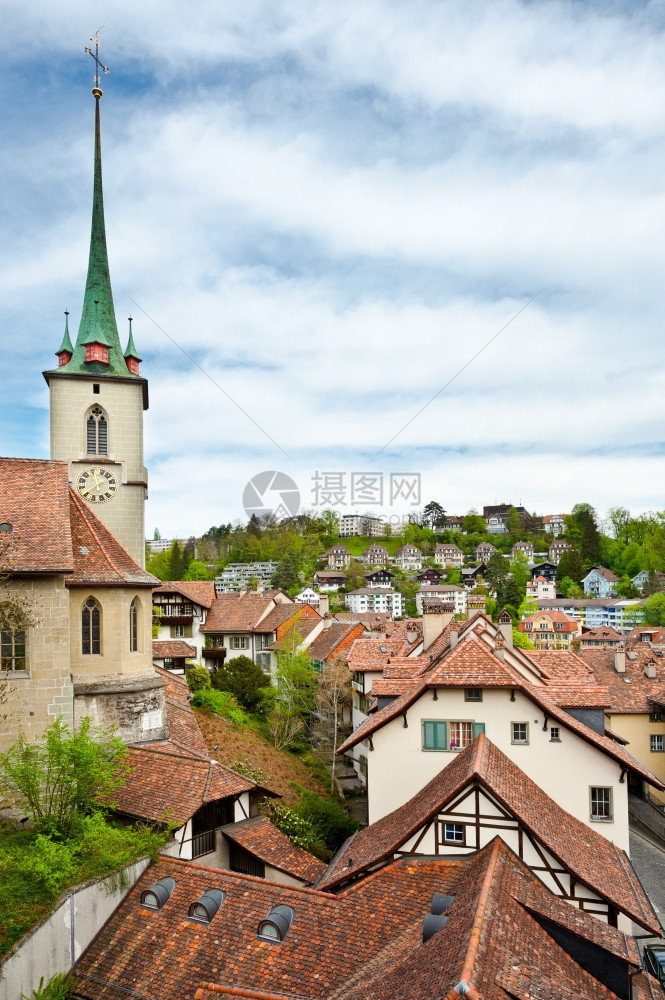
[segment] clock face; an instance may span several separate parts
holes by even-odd
[[[118,481],[112,473],[101,467],[90,467],[83,470],[76,479],[76,490],[88,502],[94,504],[103,503],[110,500],[116,495],[118,488]]]

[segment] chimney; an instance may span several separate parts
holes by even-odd
[[[415,643],[419,635],[419,631],[415,627],[413,623],[408,623],[406,631],[406,637],[409,644]]]
[[[649,679],[656,679],[657,675],[657,671],[655,661],[651,660],[644,664],[644,675]]]
[[[503,662],[505,659],[505,638],[502,632],[498,631],[495,638],[495,647],[494,652],[496,657]]]
[[[423,653],[427,650],[442,633],[454,616],[455,609],[453,604],[445,604],[437,600],[425,598],[423,602]]]
[[[616,672],[622,674],[626,672],[626,657],[625,650],[621,649],[615,649],[614,656],[614,667]]]
[[[319,599],[318,610],[319,614],[325,617],[329,612],[329,598],[327,594],[320,594]]]
[[[258,581],[256,587],[256,592],[260,594],[264,593],[264,584],[262,581]]]
[[[450,639],[450,650],[454,649],[458,643],[459,639],[459,629],[455,628],[451,628],[449,635]]]
[[[504,608],[498,616],[498,621],[499,629],[507,646],[512,649],[513,645],[513,626],[512,619],[509,613]]]
[[[325,630],[330,628],[333,623],[333,617],[330,612],[326,612],[323,616],[323,629]]]

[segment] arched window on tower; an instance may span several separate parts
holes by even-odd
[[[106,415],[100,406],[95,406],[89,413],[86,425],[86,444],[87,454],[92,455],[108,455],[108,425]]]
[[[82,645],[82,653],[85,655],[101,653],[101,609],[98,603],[94,598],[90,597],[85,601],[82,611],[81,631]]]
[[[139,651],[139,605],[138,601],[135,597],[130,604],[129,615],[129,647],[131,652]]]

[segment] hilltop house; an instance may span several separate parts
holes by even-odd
[[[487,564],[492,555],[499,551],[493,544],[486,542],[481,542],[474,550],[475,559],[477,563],[483,563]]]
[[[518,552],[525,556],[528,562],[533,560],[534,555],[534,551],[532,543],[525,541],[518,541],[511,547],[511,558],[513,559]]]
[[[518,629],[532,641],[537,649],[569,649],[580,633],[580,627],[578,621],[559,611],[540,611],[527,617],[519,623]]]
[[[542,519],[543,527],[546,532],[556,537],[563,534],[565,530],[565,515],[561,514],[553,514],[549,515],[545,515]]]
[[[388,551],[384,546],[374,543],[365,549],[361,557],[361,561],[368,566],[387,566],[390,560]]]
[[[346,570],[350,567],[351,561],[351,555],[345,546],[339,543],[332,546],[328,552],[327,557],[327,561],[328,569],[333,570]]]
[[[401,617],[403,611],[402,596],[400,592],[388,587],[364,587],[351,592],[345,595],[345,605],[348,610],[355,613],[362,614],[369,612],[389,613],[394,618]]]
[[[408,543],[398,548],[392,561],[397,566],[403,571],[414,570],[420,570],[422,567],[422,553],[418,547],[412,544]]]
[[[548,558],[550,562],[558,566],[561,558],[564,552],[572,549],[572,547],[569,543],[562,539],[555,539],[550,545],[548,551]]]
[[[604,567],[593,567],[582,580],[585,595],[589,597],[604,598],[611,597],[616,595],[616,585],[618,582],[618,577],[611,571]]]
[[[461,568],[464,564],[464,553],[457,545],[449,543],[439,543],[434,546],[433,559],[436,564],[444,567]]]
[[[423,584],[416,595],[416,606],[418,614],[423,614],[423,600],[429,598],[439,598],[444,602],[451,602],[454,606],[454,614],[462,616],[467,616],[467,610],[468,592],[463,588],[455,585],[443,584]]]

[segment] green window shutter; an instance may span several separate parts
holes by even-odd
[[[475,723],[474,721],[473,726],[473,735],[474,739],[480,734],[485,732],[485,723],[481,722]]]
[[[192,636],[192,627],[193,626],[189,625],[184,627],[184,637],[187,638],[191,638]]]
[[[443,750],[447,749],[447,726],[446,722],[438,721],[425,721],[423,724],[423,748],[431,750]]]

